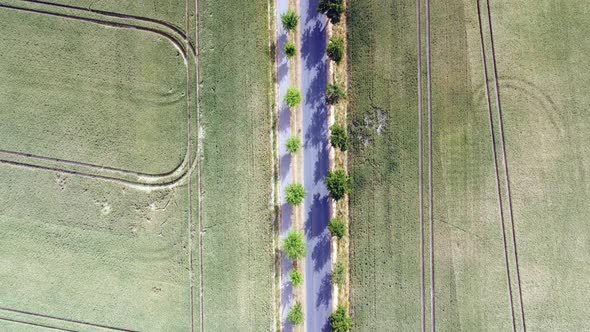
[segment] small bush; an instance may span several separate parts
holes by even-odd
[[[285,190],[286,192],[286,201],[290,204],[295,206],[301,204],[303,201],[305,197],[306,193],[304,188],[302,184],[297,183],[293,183],[288,185]]]
[[[343,126],[336,124],[334,124],[331,128],[331,135],[330,139],[332,147],[338,148],[342,151],[346,151],[348,148],[348,134],[346,130]]]
[[[330,319],[331,327],[333,332],[347,332],[351,330],[353,325],[352,318],[348,314],[344,306],[339,304],[337,310],[331,314]]]
[[[342,239],[344,236],[346,232],[346,226],[344,222],[341,218],[333,218],[329,223],[328,228],[332,236],[334,236],[338,238],[338,239]]]
[[[299,271],[295,270],[294,270],[289,273],[290,279],[291,282],[293,287],[297,287],[300,286],[303,282],[303,277],[302,275]]]
[[[289,87],[291,88],[288,88],[285,96],[284,99],[287,104],[290,108],[294,108],[298,106],[301,102],[302,99],[300,91],[297,88],[293,87]]]
[[[291,154],[294,154],[298,152],[301,146],[301,141],[299,137],[297,136],[292,136],[288,138],[286,142],[286,147],[287,151]]]
[[[287,236],[283,241],[283,249],[285,253],[290,259],[295,260],[302,258],[306,255],[306,243],[304,239],[304,234],[300,231],[290,230]]]
[[[342,199],[345,195],[351,191],[352,181],[350,177],[342,170],[336,170],[334,171],[328,171],[328,175],[325,180],[325,183],[330,193],[330,195],[334,200],[338,200]]]
[[[343,0],[320,0],[318,8],[318,12],[326,15],[334,25],[335,24],[339,23],[341,19],[341,15],[344,13],[345,9],[344,5]]]
[[[301,324],[304,320],[304,315],[303,313],[302,306],[298,301],[290,310],[288,314],[287,319],[290,323],[296,326]]]
[[[292,42],[287,42],[285,45],[285,53],[288,58],[291,58],[296,55],[296,47],[294,43]]]
[[[345,264],[342,262],[338,262],[332,272],[332,282],[340,287],[342,287],[343,286],[345,282],[346,272]]]
[[[341,85],[337,84],[328,84],[326,92],[326,100],[328,104],[333,105],[338,104],[340,100],[345,99],[346,97],[346,93],[344,89]]]
[[[281,16],[281,20],[283,27],[286,31],[291,31],[295,30],[298,24],[299,20],[299,18],[296,13],[292,10],[289,10],[282,15]]]
[[[340,37],[332,37],[329,43],[326,51],[329,58],[337,64],[340,64],[344,56],[344,39]]]

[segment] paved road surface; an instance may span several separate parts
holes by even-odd
[[[284,51],[284,46],[287,40],[287,35],[280,22],[280,17],[288,8],[288,0],[277,0],[277,18],[276,18],[278,33],[277,52],[279,95],[279,127],[278,131],[280,180],[280,216],[281,220],[280,239],[284,238],[292,225],[292,209],[290,205],[285,202],[284,197],[285,187],[292,182],[291,165],[291,157],[285,147],[287,138],[291,135],[290,120],[290,111],[287,105],[283,101],[286,91],[290,84],[289,64]],[[283,331],[292,331],[294,327],[285,321],[289,310],[293,303],[293,290],[289,278],[289,273],[292,269],[292,262],[282,254],[281,261],[281,324],[283,327]]]
[[[327,21],[325,16],[317,12],[318,0],[300,0],[301,47],[302,66],[301,70],[303,102],[304,170],[304,184],[307,194],[304,207],[305,229],[306,239],[308,243],[308,252],[306,260],[306,318],[307,332],[330,331],[329,318],[331,311],[331,271],[330,238],[327,226],[330,217],[328,192],[324,184],[324,179],[329,168],[327,106],[325,102],[325,91],[327,83],[327,58],[325,54],[326,44]]]

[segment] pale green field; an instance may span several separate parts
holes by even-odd
[[[195,239],[191,239],[189,207],[193,207],[192,222],[197,223],[197,172],[191,176],[192,195],[185,179],[166,189],[149,191],[95,179],[0,164],[0,307],[17,309],[50,316],[143,331],[189,331],[191,324],[191,310],[195,310],[194,325],[199,326],[199,299],[196,295],[191,309],[191,284],[198,295],[199,273],[190,274],[189,253],[193,249],[193,268],[198,271],[198,247]],[[0,28],[3,51],[0,55],[0,128],[0,148],[151,173],[167,172],[176,167],[185,156],[187,147],[186,68],[181,56],[169,41],[150,32],[119,29],[66,19],[0,8]],[[96,331],[97,327],[0,310],[0,317],[81,331]],[[25,324],[0,321],[0,329],[11,331],[40,330]],[[191,98],[193,126],[189,159],[194,159],[196,148],[195,97]],[[192,81],[191,92],[197,87]]]
[[[173,190],[154,192],[149,194],[98,181],[6,167],[1,167],[0,173],[3,183],[0,193],[0,267],[0,303],[5,307],[126,328],[145,330],[184,330],[190,323],[190,288],[187,243],[188,239],[187,186],[180,186]],[[0,312],[0,317],[9,316],[4,312]]]
[[[494,0],[492,8],[502,103],[504,110],[507,149],[513,193],[515,221],[522,278],[523,298],[527,328],[532,331],[579,331],[588,329],[590,313],[590,226],[588,222],[590,218],[590,179],[587,174],[590,169],[590,118],[587,111],[590,99],[586,89],[590,84],[589,38],[590,32],[590,3],[583,1],[543,1],[514,2]]]
[[[0,8],[1,47],[4,51],[0,56],[0,149],[153,174],[167,173],[175,169],[185,157],[187,146],[186,67],[182,58],[171,42],[154,33],[124,29],[115,29],[91,23]]]

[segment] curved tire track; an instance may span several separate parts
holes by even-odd
[[[105,180],[132,186],[154,188],[152,189],[170,187],[184,179],[192,171],[194,162],[193,160],[188,160],[190,153],[190,148],[187,148],[184,160],[176,169],[162,175],[154,175],[138,172],[92,164],[40,156],[12,151],[0,150],[1,153],[30,158],[45,161],[57,162],[79,167],[84,167],[102,171],[107,171],[118,174],[137,177],[137,180],[128,180],[110,176],[93,174],[80,171],[70,170],[54,167],[30,164],[26,163],[0,159],[0,163],[36,169],[40,169],[97,179],[101,180]],[[38,9],[29,8],[0,4],[0,8],[34,13],[44,15],[59,17],[67,19],[76,20],[123,29],[130,29],[154,33],[163,37],[172,43],[180,52],[185,62],[187,69],[187,85],[191,85],[188,80],[189,62],[189,58],[186,47],[173,35],[157,29],[132,24],[113,22],[91,18],[70,15]],[[171,180],[158,183],[149,183],[161,180],[171,175],[177,175],[180,169],[183,169],[179,176]],[[58,5],[27,0],[20,0],[24,2],[48,4],[46,5],[50,6],[60,7],[65,5]],[[190,105],[187,101],[187,122],[190,122]],[[189,129],[189,136],[193,135]],[[186,126],[190,129],[190,123]],[[88,10],[79,9],[84,11]]]
[[[188,37],[188,33],[186,33],[174,25],[166,21],[152,18],[133,15],[108,11],[99,10],[88,8],[44,1],[38,0],[19,0],[25,2],[34,3],[57,7],[79,11],[83,11],[112,17],[135,20],[140,21],[152,23],[168,28],[172,30],[176,33],[182,37],[180,38],[187,40],[188,44],[191,49],[193,54],[196,54],[195,46],[190,41]],[[188,22],[189,15],[187,11],[186,17]]]

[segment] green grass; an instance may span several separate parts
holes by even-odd
[[[184,159],[187,147],[186,88],[186,67],[176,48],[168,40],[149,32],[125,29],[115,29],[90,23],[6,9],[0,9],[0,27],[3,37],[0,43],[3,50],[0,63],[0,149],[155,174],[173,171]]]
[[[272,174],[271,163],[272,153],[270,141],[271,121],[268,101],[270,60],[266,1],[258,2],[204,0],[200,2],[202,106],[205,143],[204,148],[203,181],[204,201],[203,219],[204,227],[204,305],[205,329],[211,331],[232,331],[246,328],[253,331],[270,330],[273,326],[273,274],[274,255],[272,244],[272,199],[271,194]]]

